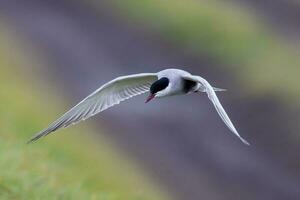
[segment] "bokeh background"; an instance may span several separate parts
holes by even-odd
[[[140,1],[93,0],[0,0],[0,199],[94,199],[107,200],[116,199],[195,200],[199,199],[222,200],[238,199],[251,200],[265,200],[300,199],[300,125],[300,88],[300,3],[296,0],[147,0]],[[154,72],[170,67],[183,69],[202,76],[218,87],[225,88],[229,91],[218,95],[240,133],[252,146],[245,146],[226,128],[206,96],[193,95],[159,100],[144,105],[145,96],[138,97],[110,109],[88,121],[58,132],[32,145],[25,144],[28,139],[94,90],[117,76],[143,72]]]

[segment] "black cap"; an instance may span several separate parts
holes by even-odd
[[[158,92],[163,90],[168,87],[169,83],[169,79],[165,77],[162,78],[156,81],[151,85],[150,89],[150,93],[152,94],[156,94]]]

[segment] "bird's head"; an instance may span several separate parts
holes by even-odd
[[[160,96],[164,96],[162,94],[163,90],[164,90],[168,87],[169,83],[169,79],[165,77],[164,77],[162,78],[161,78],[153,83],[150,88],[150,93],[145,103],[147,103],[153,99]]]

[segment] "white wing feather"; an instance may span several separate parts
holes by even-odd
[[[34,141],[51,133],[57,130],[79,122],[93,116],[98,113],[107,109],[125,100],[138,95],[148,92],[150,87],[153,82],[157,80],[157,73],[144,73],[140,74],[119,77],[105,84],[97,90],[83,100],[50,125],[50,126],[36,135],[30,139],[29,143]]]
[[[244,139],[240,136],[230,119],[227,114],[220,102],[215,92],[213,87],[203,78],[199,76],[188,76],[183,78],[187,79],[192,80],[200,83],[203,88],[204,88],[204,92],[206,92],[209,98],[213,104],[217,112],[223,121],[227,126],[244,144],[249,145],[249,143]]]

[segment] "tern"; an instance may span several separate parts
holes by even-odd
[[[249,145],[247,141],[240,136],[224,109],[221,104],[215,92],[226,90],[210,86],[210,83],[200,76],[193,75],[183,70],[177,69],[166,69],[156,73],[142,73],[119,77],[107,83],[102,86],[64,114],[50,125],[49,127],[43,130],[31,138],[28,143],[35,141],[61,128],[65,128],[69,126],[91,117],[121,102],[130,98],[144,93],[149,92],[149,96],[146,100],[146,103],[155,98],[170,97],[168,96],[182,95],[200,92],[205,92],[213,104],[217,112],[223,121],[227,126],[244,144]]]

